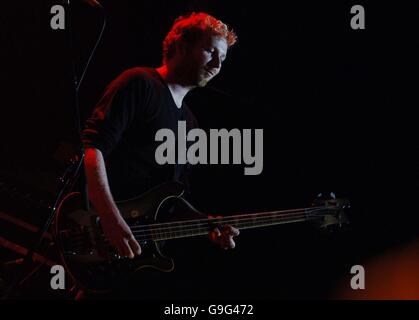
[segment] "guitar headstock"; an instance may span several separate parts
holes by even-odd
[[[322,207],[322,212],[320,222],[320,228],[328,228],[332,226],[337,226],[341,227],[349,223],[346,212],[350,207],[350,203],[348,199],[344,198],[337,198],[334,192],[330,192],[326,193],[319,193],[313,204],[314,207]]]

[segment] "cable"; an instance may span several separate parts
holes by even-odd
[[[77,91],[79,91],[80,87],[85,75],[90,63],[99,44],[102,38],[106,25],[106,13],[102,5],[96,1],[93,2],[97,5],[95,6],[100,8],[103,15],[103,18],[102,27],[97,40],[93,47],[93,48],[86,64],[78,82],[76,88]]]

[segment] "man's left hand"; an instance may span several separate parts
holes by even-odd
[[[223,226],[217,227],[210,232],[209,236],[211,240],[222,248],[226,250],[235,248],[235,241],[232,239],[240,234],[239,230],[229,225],[225,225]]]

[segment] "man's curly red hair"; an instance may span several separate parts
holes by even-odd
[[[206,13],[201,12],[197,13],[193,12],[192,14],[185,16],[181,16],[176,19],[171,29],[163,41],[163,60],[166,61],[172,57],[173,57],[175,50],[175,44],[179,41],[183,41],[187,43],[192,44],[200,38],[204,34],[208,32],[213,35],[221,36],[226,39],[229,48],[237,42],[237,37],[234,31],[221,21]]]

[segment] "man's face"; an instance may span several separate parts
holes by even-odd
[[[180,63],[184,78],[190,85],[203,87],[220,72],[222,64],[226,57],[228,48],[227,42],[224,37],[207,34],[202,37],[202,38],[192,45],[184,47],[185,52],[182,56]]]

